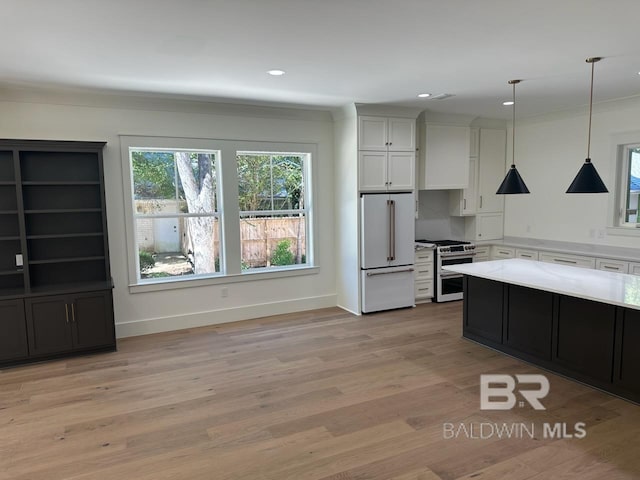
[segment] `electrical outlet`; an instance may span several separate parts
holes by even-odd
[[[600,239],[604,239],[605,237],[605,231],[604,229],[600,229],[599,231],[598,229],[598,238]]]
[[[221,297],[226,298],[224,297],[228,297],[228,287],[223,287],[221,290]]]
[[[21,254],[16,254],[15,259],[16,257],[16,267],[23,267],[23,255]]]

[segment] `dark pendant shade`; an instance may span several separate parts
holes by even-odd
[[[566,192],[567,193],[608,193],[608,190],[602,180],[589,158],[587,158],[573,181]]]
[[[512,165],[498,189],[496,194],[526,194],[530,193],[527,187],[519,173],[514,165]]]

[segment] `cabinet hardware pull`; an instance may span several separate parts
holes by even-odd
[[[521,257],[526,258],[532,258],[532,256],[527,254],[521,254]]]
[[[603,265],[605,269],[615,270],[619,270],[619,268],[614,266],[604,265]]]
[[[578,262],[574,261],[557,258],[553,260],[556,262],[572,264],[576,264]]]
[[[369,277],[383,275],[399,273],[407,273],[414,272],[414,268],[409,268],[407,269],[399,270],[388,272],[368,272],[367,275]]]
[[[75,304],[73,303],[71,304],[72,310],[72,322],[76,322],[75,308]]]
[[[463,210],[466,210],[467,206],[467,202],[466,199],[467,198],[463,199]]]
[[[69,313],[68,304],[65,303],[66,322],[68,325],[69,323]]]
[[[480,208],[482,208],[483,202],[483,197],[484,196],[480,195]]]

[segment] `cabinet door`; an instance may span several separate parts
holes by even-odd
[[[635,393],[640,396],[640,351],[637,347],[640,341],[640,311],[620,308],[618,318],[618,324],[616,327],[616,352],[614,376],[614,382]]]
[[[420,189],[463,189],[469,187],[469,150],[470,144],[469,135],[470,127],[457,126],[427,125],[424,137],[424,146],[421,160]]]
[[[462,214],[466,215],[475,214],[477,207],[477,185],[478,163],[476,156],[469,159],[469,187],[463,190],[462,207]]]
[[[26,309],[29,349],[32,356],[37,356],[68,352],[73,348],[70,324],[71,320],[67,296],[51,296],[31,299],[26,300]]]
[[[478,199],[477,212],[502,212],[504,209],[504,196],[495,194],[506,173],[505,167],[506,151],[506,130],[480,129],[480,146],[478,176]]]
[[[362,191],[387,191],[387,152],[359,152],[359,189]]]
[[[403,191],[409,190],[413,191],[415,187],[415,154],[407,152],[408,153],[389,152],[388,157],[387,173],[388,189],[394,191],[405,190]]]
[[[110,291],[96,292],[75,295],[71,306],[72,310],[73,333],[74,347],[77,349],[84,349],[109,345],[115,343],[111,295]]]
[[[9,300],[0,302],[0,361],[17,360],[28,356],[26,326],[23,300]]]
[[[416,141],[415,140],[415,127],[416,123],[414,119],[398,118],[389,118],[388,121],[388,136],[387,136],[389,144],[388,146],[390,151],[406,151],[415,152]]]
[[[629,263],[624,261],[604,259],[596,259],[596,269],[606,271],[620,273],[629,273]]]
[[[472,128],[470,131],[470,156],[473,157],[477,157],[479,153],[479,134],[480,130],[477,128]]]
[[[503,236],[503,213],[494,213],[492,214],[478,214],[476,217],[477,226],[476,235],[476,240],[492,240],[501,239]]]
[[[386,151],[388,147],[387,126],[387,119],[383,117],[359,116],[358,119],[358,149],[363,150]]]
[[[464,310],[463,331],[464,336],[470,338],[478,337],[497,343],[502,343],[503,333],[503,311],[504,289],[502,283],[471,276],[465,276],[465,289],[464,293],[465,299],[463,306]]]
[[[640,275],[640,263],[630,263],[629,266],[629,274],[636,275]]]

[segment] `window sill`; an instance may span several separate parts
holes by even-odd
[[[607,227],[606,231],[608,235],[615,236],[621,236],[640,237],[640,228],[636,227],[623,227],[618,226],[614,227]]]
[[[265,270],[252,271],[239,274],[224,275],[208,277],[174,278],[158,280],[129,285],[129,292],[133,294],[138,293],[142,293],[198,287],[265,280],[317,274],[319,273],[319,267],[315,266],[306,266],[304,267],[298,267],[274,270]]]

